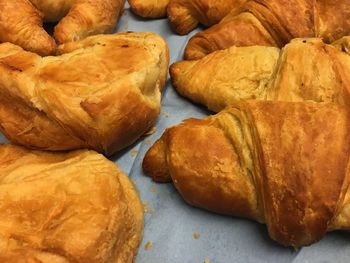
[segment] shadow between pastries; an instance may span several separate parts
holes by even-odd
[[[109,155],[131,144],[151,128],[159,115],[161,94],[167,76],[169,57],[167,45],[161,37],[152,33],[125,33],[113,35],[100,35],[87,38],[81,41],[69,43],[59,46],[58,51],[60,55],[55,57],[41,57],[36,54],[25,51],[18,46],[8,43],[0,44],[0,129],[11,142],[32,148],[53,151],[70,150],[82,148],[88,148]]]

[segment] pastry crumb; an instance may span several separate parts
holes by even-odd
[[[148,241],[145,245],[145,250],[149,250],[153,247],[152,242]]]
[[[131,153],[130,153],[132,157],[136,157],[138,153],[139,152],[135,149],[131,150]]]
[[[198,232],[194,232],[193,235],[194,239],[198,240],[200,238],[200,234]]]
[[[147,145],[151,145],[152,143],[153,142],[149,139],[145,140],[145,142]]]
[[[143,204],[144,212],[145,213],[149,213],[150,214],[154,212],[154,210],[153,209],[149,207],[149,202],[147,201],[145,201],[141,204]]]
[[[167,119],[168,118],[172,115],[169,113],[165,112],[164,115]]]
[[[150,187],[149,191],[153,193],[155,193],[157,190],[155,186],[151,186],[153,187]]]
[[[210,259],[208,258],[206,258],[204,262],[205,263],[211,263]]]
[[[147,132],[143,135],[145,136],[148,136],[153,134],[158,130],[156,129],[158,128],[154,127],[152,128]]]

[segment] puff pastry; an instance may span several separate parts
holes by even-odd
[[[233,12],[223,19],[221,23],[205,31],[196,34],[189,42],[185,50],[185,59],[191,60],[200,58],[214,51],[222,49],[228,48],[234,45],[239,46],[262,45],[282,47],[294,38],[307,37],[317,37],[322,38],[329,43],[350,33],[350,0],[336,0],[332,1],[322,0],[253,0],[246,3],[240,13]]]
[[[60,21],[55,28],[54,37],[58,44],[80,40],[88,36],[95,34],[112,32],[124,8],[125,0],[41,0],[0,0],[0,42],[10,42],[19,45],[29,51],[44,55],[54,54],[56,48],[54,39],[50,37],[43,28],[43,21],[55,22]]]
[[[345,52],[341,51],[341,47],[337,47],[323,43],[320,39],[295,39],[281,50],[274,47],[255,46],[249,47],[232,47],[228,49],[214,52],[199,60],[178,62],[171,66],[171,73],[173,84],[179,93],[195,102],[202,104],[216,112],[221,110],[235,101],[245,99],[292,101],[332,102],[342,105],[349,105],[350,69],[350,56]],[[338,41],[339,45],[344,45],[348,37]]]
[[[169,3],[172,0],[128,0],[128,1],[133,12],[138,15],[145,18],[158,18],[165,17],[167,14],[167,7]]]
[[[34,53],[27,52],[15,45],[8,43],[0,44],[0,129],[11,142],[34,148],[49,150],[69,150],[81,148],[90,148],[109,155],[131,144],[151,128],[160,112],[161,91],[164,86],[167,75],[169,57],[167,45],[161,37],[152,33],[122,33],[124,34],[92,36],[81,41],[68,43],[59,47],[58,51],[62,55],[55,57],[41,57]]]
[[[188,33],[194,29],[200,24],[207,26],[210,26],[216,24],[232,10],[232,12],[238,13],[247,1],[248,0],[170,0],[167,10],[168,14],[169,21],[171,25],[177,33],[183,35]]]
[[[8,145],[0,145],[0,262],[78,263],[132,263],[143,234],[143,208],[137,192],[132,183],[114,164],[95,152],[85,150],[61,154],[27,150],[21,147]]]
[[[283,245],[297,247],[308,245],[321,239],[327,231],[338,230],[350,230],[349,152],[350,148],[350,114],[347,108],[333,104],[313,103],[248,101],[234,104],[218,114],[202,120],[189,119],[182,124],[167,130],[146,155],[143,164],[144,171],[156,181],[165,182],[172,181],[181,195],[189,204],[219,213],[248,218],[267,224],[270,237]]]

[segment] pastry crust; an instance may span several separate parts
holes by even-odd
[[[6,0],[0,0],[0,42],[10,42],[20,46],[29,51],[37,53],[44,56],[54,54],[56,47],[54,39],[50,37],[43,28],[43,22],[59,22],[55,29],[54,37],[58,44],[80,40],[88,36],[103,33],[108,33],[112,32],[124,8],[125,0],[99,0],[95,1],[87,0],[14,0],[10,1]]]
[[[49,150],[69,150],[83,148],[90,148],[109,155],[131,144],[151,128],[160,112],[160,104],[161,92],[165,84],[168,68],[169,55],[166,43],[160,36],[152,33],[126,33],[122,34],[93,36],[78,42],[74,42],[63,45],[58,48],[60,56],[43,58],[33,53],[24,51],[19,47],[9,43],[0,44],[0,128],[10,141],[33,148]]]
[[[337,0],[333,1],[321,0],[309,1],[311,0],[253,0],[246,3],[239,13],[233,11],[229,14],[218,24],[209,29],[197,34],[190,39],[185,51],[185,59],[189,60],[198,59],[214,51],[228,48],[234,45],[239,46],[264,45],[282,47],[294,38],[318,37],[329,43],[350,33],[350,0]]]
[[[0,145],[0,210],[1,214],[0,223],[0,262],[22,262],[65,263],[71,262],[92,263],[132,263],[143,235],[143,208],[136,189],[126,175],[122,173],[116,165],[95,152],[85,150],[61,154],[27,150],[21,147],[9,145]]]
[[[210,26],[216,24],[232,10],[232,12],[239,12],[244,4],[248,1],[246,0],[171,0],[169,4],[167,9],[169,21],[173,28],[178,34],[183,35],[187,34],[194,29],[200,24],[206,26]]]
[[[166,130],[164,134],[146,154],[143,164],[144,172],[155,180],[163,182],[172,181],[186,202],[192,205],[220,213],[248,218],[267,224],[270,236],[282,245],[298,247],[311,244],[321,239],[328,230],[350,230],[349,165],[350,137],[348,130],[350,126],[350,114],[347,108],[333,104],[318,103],[249,101],[234,104],[218,114],[202,120],[188,119],[182,124]]]
[[[172,83],[180,94],[217,112],[234,102],[238,100],[252,99],[265,100],[331,102],[343,105],[350,105],[349,95],[350,79],[350,56],[333,45],[327,45],[320,39],[295,39],[281,50],[274,47],[255,46],[249,47],[232,47],[228,49],[215,52],[199,60],[176,62],[171,68]],[[344,46],[346,42],[345,39],[337,41]]]
[[[169,3],[172,0],[128,0],[129,3],[132,11],[136,14],[142,17],[147,18],[158,18],[165,17],[167,14],[167,7]]]

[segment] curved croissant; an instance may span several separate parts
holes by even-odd
[[[188,33],[194,29],[200,24],[207,26],[213,25],[217,23],[231,11],[238,13],[241,9],[244,4],[248,0],[170,0],[167,10],[169,20],[171,25],[177,33],[183,35]]]
[[[160,112],[160,93],[165,84],[168,68],[169,55],[166,43],[160,36],[152,33],[125,33],[113,35],[100,35],[87,38],[81,41],[68,43],[59,47],[60,56],[52,57],[41,57],[36,54],[24,51],[19,47],[9,43],[0,45],[0,129],[11,142],[34,148],[49,150],[69,150],[83,148],[90,148],[109,155],[131,144],[151,128]]]
[[[116,165],[95,152],[85,150],[62,154],[33,151],[20,147],[9,145],[0,145],[0,261],[4,262],[77,263],[104,263],[115,262],[132,263],[143,234],[143,209],[137,191],[127,176],[120,171]]]
[[[172,0],[128,0],[128,1],[133,12],[134,13],[142,17],[147,18],[158,18],[165,17],[167,14],[167,7],[169,3]]]
[[[267,225],[271,238],[284,245],[298,247],[311,244],[321,239],[327,231],[338,230],[350,230],[350,191],[349,187],[350,177],[349,169],[350,137],[350,113],[346,108],[331,104],[249,101],[233,105],[216,115],[202,120],[189,119],[179,126],[168,129],[148,152],[143,163],[144,172],[156,181],[163,182],[172,181],[181,195],[189,204],[219,213],[253,219]]]
[[[202,104],[214,111],[218,112],[237,100],[247,99],[293,101],[333,102],[342,105],[350,105],[350,56],[341,50],[345,43],[349,43],[349,38],[343,38],[337,42],[340,47],[325,44],[319,39],[295,39],[281,50],[274,47],[255,46],[249,47],[232,47],[228,49],[214,52],[199,60],[193,61],[181,61],[171,66],[171,74],[173,84],[179,93],[195,102]]]
[[[305,37],[317,37],[322,38],[327,42],[331,42],[349,34],[350,32],[350,0],[337,0],[333,1],[323,0],[253,0],[248,2],[240,13],[232,12],[218,24],[205,31],[199,33],[191,38],[185,50],[185,59],[189,60],[198,59],[214,51],[228,48],[232,46],[242,46],[261,45],[282,47],[294,38]]]
[[[10,42],[18,45],[29,51],[37,53],[41,55],[49,55],[55,53],[55,42],[43,28],[43,21],[54,22],[60,21],[55,28],[54,37],[58,44],[80,40],[88,36],[95,34],[112,32],[123,10],[125,0],[60,0],[0,0],[0,42]]]

